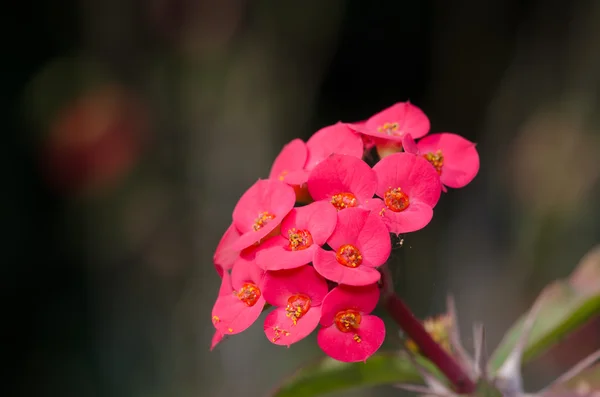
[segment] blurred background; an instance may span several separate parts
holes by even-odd
[[[259,324],[208,352],[213,330],[210,313],[220,282],[211,261],[218,240],[231,221],[231,210],[242,193],[259,178],[267,176],[271,163],[284,143],[296,137],[307,139],[316,129],[340,121],[358,121],[398,101],[410,100],[429,114],[433,132],[452,131],[478,143],[482,170],[471,185],[444,195],[429,227],[405,237],[404,246],[393,254],[398,290],[420,317],[442,312],[447,291],[455,294],[463,330],[479,319],[487,325],[489,351],[547,282],[568,275],[580,258],[600,240],[600,1],[530,0],[382,1],[154,0],[45,0],[11,3],[3,14],[2,120],[6,138],[0,147],[2,245],[3,347],[5,395],[120,396],[262,396],[300,365],[322,356],[313,336],[287,350],[268,343]],[[589,324],[578,337],[528,366],[527,386],[533,390],[600,345],[600,323]],[[353,396],[398,395],[391,387],[355,392]]]

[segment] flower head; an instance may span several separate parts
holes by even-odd
[[[251,261],[240,259],[234,265],[231,273],[231,277],[223,277],[221,286],[218,297],[212,311],[212,321],[217,331],[224,335],[240,333],[252,325],[260,315],[264,306],[265,299],[262,295],[264,271],[257,266]]]
[[[364,361],[379,349],[385,339],[385,326],[383,321],[378,317],[370,314],[376,306],[379,298],[379,290],[376,283],[368,286],[360,287],[338,286],[328,293],[323,302],[320,323],[322,327],[318,333],[318,343],[321,349],[328,355],[337,360],[345,362],[355,362]]]
[[[401,143],[404,135],[411,134],[413,138],[418,138],[428,134],[430,127],[430,121],[421,109],[407,101],[397,103],[372,116],[362,125],[350,125],[354,130],[363,134],[376,138],[377,140],[390,141]]]
[[[377,214],[361,208],[350,208],[338,213],[338,220],[335,230],[327,242],[334,251],[327,251],[321,248],[316,251],[313,263],[315,268],[321,275],[330,280],[342,284],[361,286],[371,284],[379,281],[380,273],[375,268],[384,264],[389,257],[391,250],[391,245],[389,233],[385,224]]]
[[[321,315],[321,304],[328,291],[327,282],[312,267],[307,265],[295,269],[272,272],[267,272],[264,283],[265,297],[266,301],[277,308],[266,317],[264,324],[264,331],[269,340],[275,344],[288,346],[308,336],[318,325]]]
[[[324,244],[331,235],[337,223],[337,213],[334,207],[325,201],[317,201],[302,207],[294,208],[284,219],[281,226],[281,234],[271,238],[260,246],[256,257],[257,265],[266,270],[278,270],[295,268],[312,262],[314,254],[318,248]]]
[[[269,175],[269,179],[276,179],[293,186],[298,186],[303,184],[307,181],[308,173],[303,169],[308,156],[308,152],[307,145],[300,139],[294,139],[283,147],[273,164]]]
[[[397,234],[416,231],[426,226],[433,217],[433,209],[439,200],[442,186],[437,173],[430,163],[421,157],[406,153],[395,153],[381,160],[373,168],[377,176],[378,184],[376,195],[382,199],[370,199],[366,206],[381,217],[387,225],[390,232]]]
[[[308,190],[315,201],[326,200],[332,203],[338,210],[361,205],[368,199],[372,198],[377,186],[377,182],[375,173],[365,162],[358,158],[347,155],[340,155],[334,154],[329,157],[317,165],[310,174],[308,181]]]
[[[430,135],[421,139],[416,144],[410,135],[404,137],[403,143],[406,152],[415,154],[421,156],[431,163],[437,172],[443,185],[453,188],[460,188],[465,186],[472,181],[478,172],[479,168],[479,156],[474,143],[458,135],[451,133],[440,133]]]
[[[250,246],[258,242],[269,235],[281,222],[294,206],[296,195],[292,187],[280,181],[274,180],[259,180],[243,194],[233,211],[233,223],[240,233],[240,237],[232,243],[231,248],[235,250],[240,250]]]

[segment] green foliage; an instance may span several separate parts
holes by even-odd
[[[406,355],[390,353],[377,353],[371,357],[364,363],[344,363],[328,358],[321,359],[317,362],[302,368],[283,383],[271,396],[276,397],[305,397],[322,395],[333,392],[340,392],[363,387],[391,384],[406,383],[423,384],[421,377]],[[436,374],[436,369],[423,360],[421,364]]]
[[[570,277],[547,286],[542,293],[543,302],[534,327],[529,338],[523,357],[523,362],[530,360],[547,350],[594,316],[600,314],[600,247],[597,247],[585,256]],[[507,333],[493,355],[491,362],[492,371],[496,371],[500,367],[511,351],[520,335],[525,314]]]

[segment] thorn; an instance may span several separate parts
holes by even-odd
[[[473,360],[462,344],[460,336],[460,330],[458,322],[457,312],[454,299],[452,295],[448,295],[446,300],[447,312],[451,320],[451,325],[449,335],[450,339],[450,343],[459,361],[467,371],[471,378],[476,379],[476,371]]]
[[[495,383],[505,395],[523,395],[523,384],[521,372],[521,365],[523,353],[536,320],[543,303],[549,290],[545,289],[537,298],[527,315],[524,321],[521,333],[511,352],[496,374],[495,379]]]
[[[573,378],[578,375],[583,371],[593,365],[596,361],[600,360],[600,350],[596,351],[579,362],[553,382],[537,394],[541,395],[550,389],[556,386],[567,382]]]
[[[474,368],[477,374],[477,378],[482,378],[487,380],[488,376],[488,359],[489,359],[486,348],[485,329],[483,325],[479,323],[474,325],[473,332],[474,340],[475,362]]]

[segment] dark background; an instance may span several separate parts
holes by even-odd
[[[398,289],[420,316],[442,312],[446,291],[454,291],[463,323],[482,320],[488,325],[489,350],[547,282],[567,275],[600,237],[599,176],[600,6],[594,1],[345,1],[156,0],[152,1],[47,1],[13,3],[3,14],[2,118],[5,140],[0,149],[2,232],[3,356],[6,395],[121,396],[261,396],[302,362],[321,356],[313,337],[287,350],[270,345],[257,326],[208,353],[211,335],[210,312],[220,282],[211,265],[212,254],[239,195],[259,177],[264,177],[282,145],[295,137],[308,138],[316,129],[339,121],[359,121],[398,101],[410,100],[429,114],[433,132],[452,131],[478,143],[482,171],[470,186],[443,196],[433,221],[425,230],[409,235],[401,252],[394,252]],[[537,387],[599,343],[599,328],[590,326],[585,338],[538,361],[528,383]],[[354,395],[393,395],[397,391],[381,389]]]

